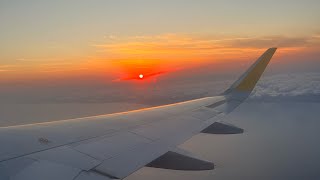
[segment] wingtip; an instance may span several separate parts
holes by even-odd
[[[225,95],[234,92],[237,94],[243,94],[249,95],[255,86],[268,64],[277,49],[276,47],[272,47],[267,50],[258,58],[256,62],[252,64],[250,68],[235,82],[232,84],[230,88],[223,93]]]
[[[279,48],[275,47],[272,47],[267,50],[271,50],[275,51]]]

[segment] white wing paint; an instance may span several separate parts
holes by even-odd
[[[193,170],[205,170],[213,168],[213,164],[193,157],[190,153],[179,150],[177,146],[181,144],[193,136],[201,132],[212,133],[218,128],[220,133],[223,126],[216,126],[225,114],[229,113],[246,99],[252,90],[277,48],[270,48],[221,96],[203,98],[179,103],[156,107],[120,113],[51,122],[5,127],[0,127],[0,180],[73,180],[122,179],[139,169],[145,166],[170,169]]]

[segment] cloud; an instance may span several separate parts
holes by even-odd
[[[221,48],[220,44],[214,43],[210,40],[204,40],[194,37],[185,35],[169,34],[162,34],[164,35],[146,36],[137,36],[118,38],[115,42],[115,40],[102,44],[95,44],[94,46],[110,55],[114,55],[116,57],[123,58],[127,56],[138,55],[148,55],[152,57],[155,55],[157,56],[166,55],[166,56],[170,55],[172,56],[178,53],[182,56],[192,54],[196,52],[198,54],[208,53],[208,49],[212,51],[214,49]]]
[[[107,40],[103,43],[98,43],[93,45],[99,53],[110,59],[128,59],[132,58],[155,59],[161,59],[159,60],[169,59],[178,61],[181,60],[187,60],[196,58],[201,60],[224,59],[232,59],[242,57],[243,52],[255,52],[257,53],[262,50],[271,47],[280,47],[283,52],[289,50],[295,51],[309,47],[315,47],[319,48],[320,42],[320,36],[317,34],[311,35],[307,37],[303,36],[292,37],[279,35],[269,36],[225,36],[227,35],[219,36],[208,36],[192,34],[160,34],[162,35],[139,36],[118,37],[111,40]]]
[[[284,74],[265,77],[258,83],[253,93],[249,99],[252,100],[262,100],[266,101],[291,100],[313,101],[320,102],[320,73],[301,73],[299,74]]]
[[[4,69],[0,69],[0,72],[7,72],[12,70]]]
[[[4,65],[0,65],[0,72],[9,72],[14,71],[14,70],[16,67],[16,65],[9,64],[11,65],[6,64]]]
[[[230,42],[231,47],[232,46],[239,47],[252,47],[259,48],[278,47],[286,48],[291,47],[304,47],[310,44],[311,37],[296,37],[276,36],[268,36],[266,37],[259,37],[249,38],[235,39]]]

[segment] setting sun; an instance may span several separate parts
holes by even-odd
[[[142,79],[143,79],[144,75],[143,74],[139,74],[139,78]]]

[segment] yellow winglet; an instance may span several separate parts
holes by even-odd
[[[241,92],[250,93],[254,88],[257,82],[261,76],[265,69],[275,52],[276,52],[277,48],[269,48],[268,50],[264,52],[252,66],[235,82],[232,85],[224,94],[227,94],[235,91],[237,92]]]

